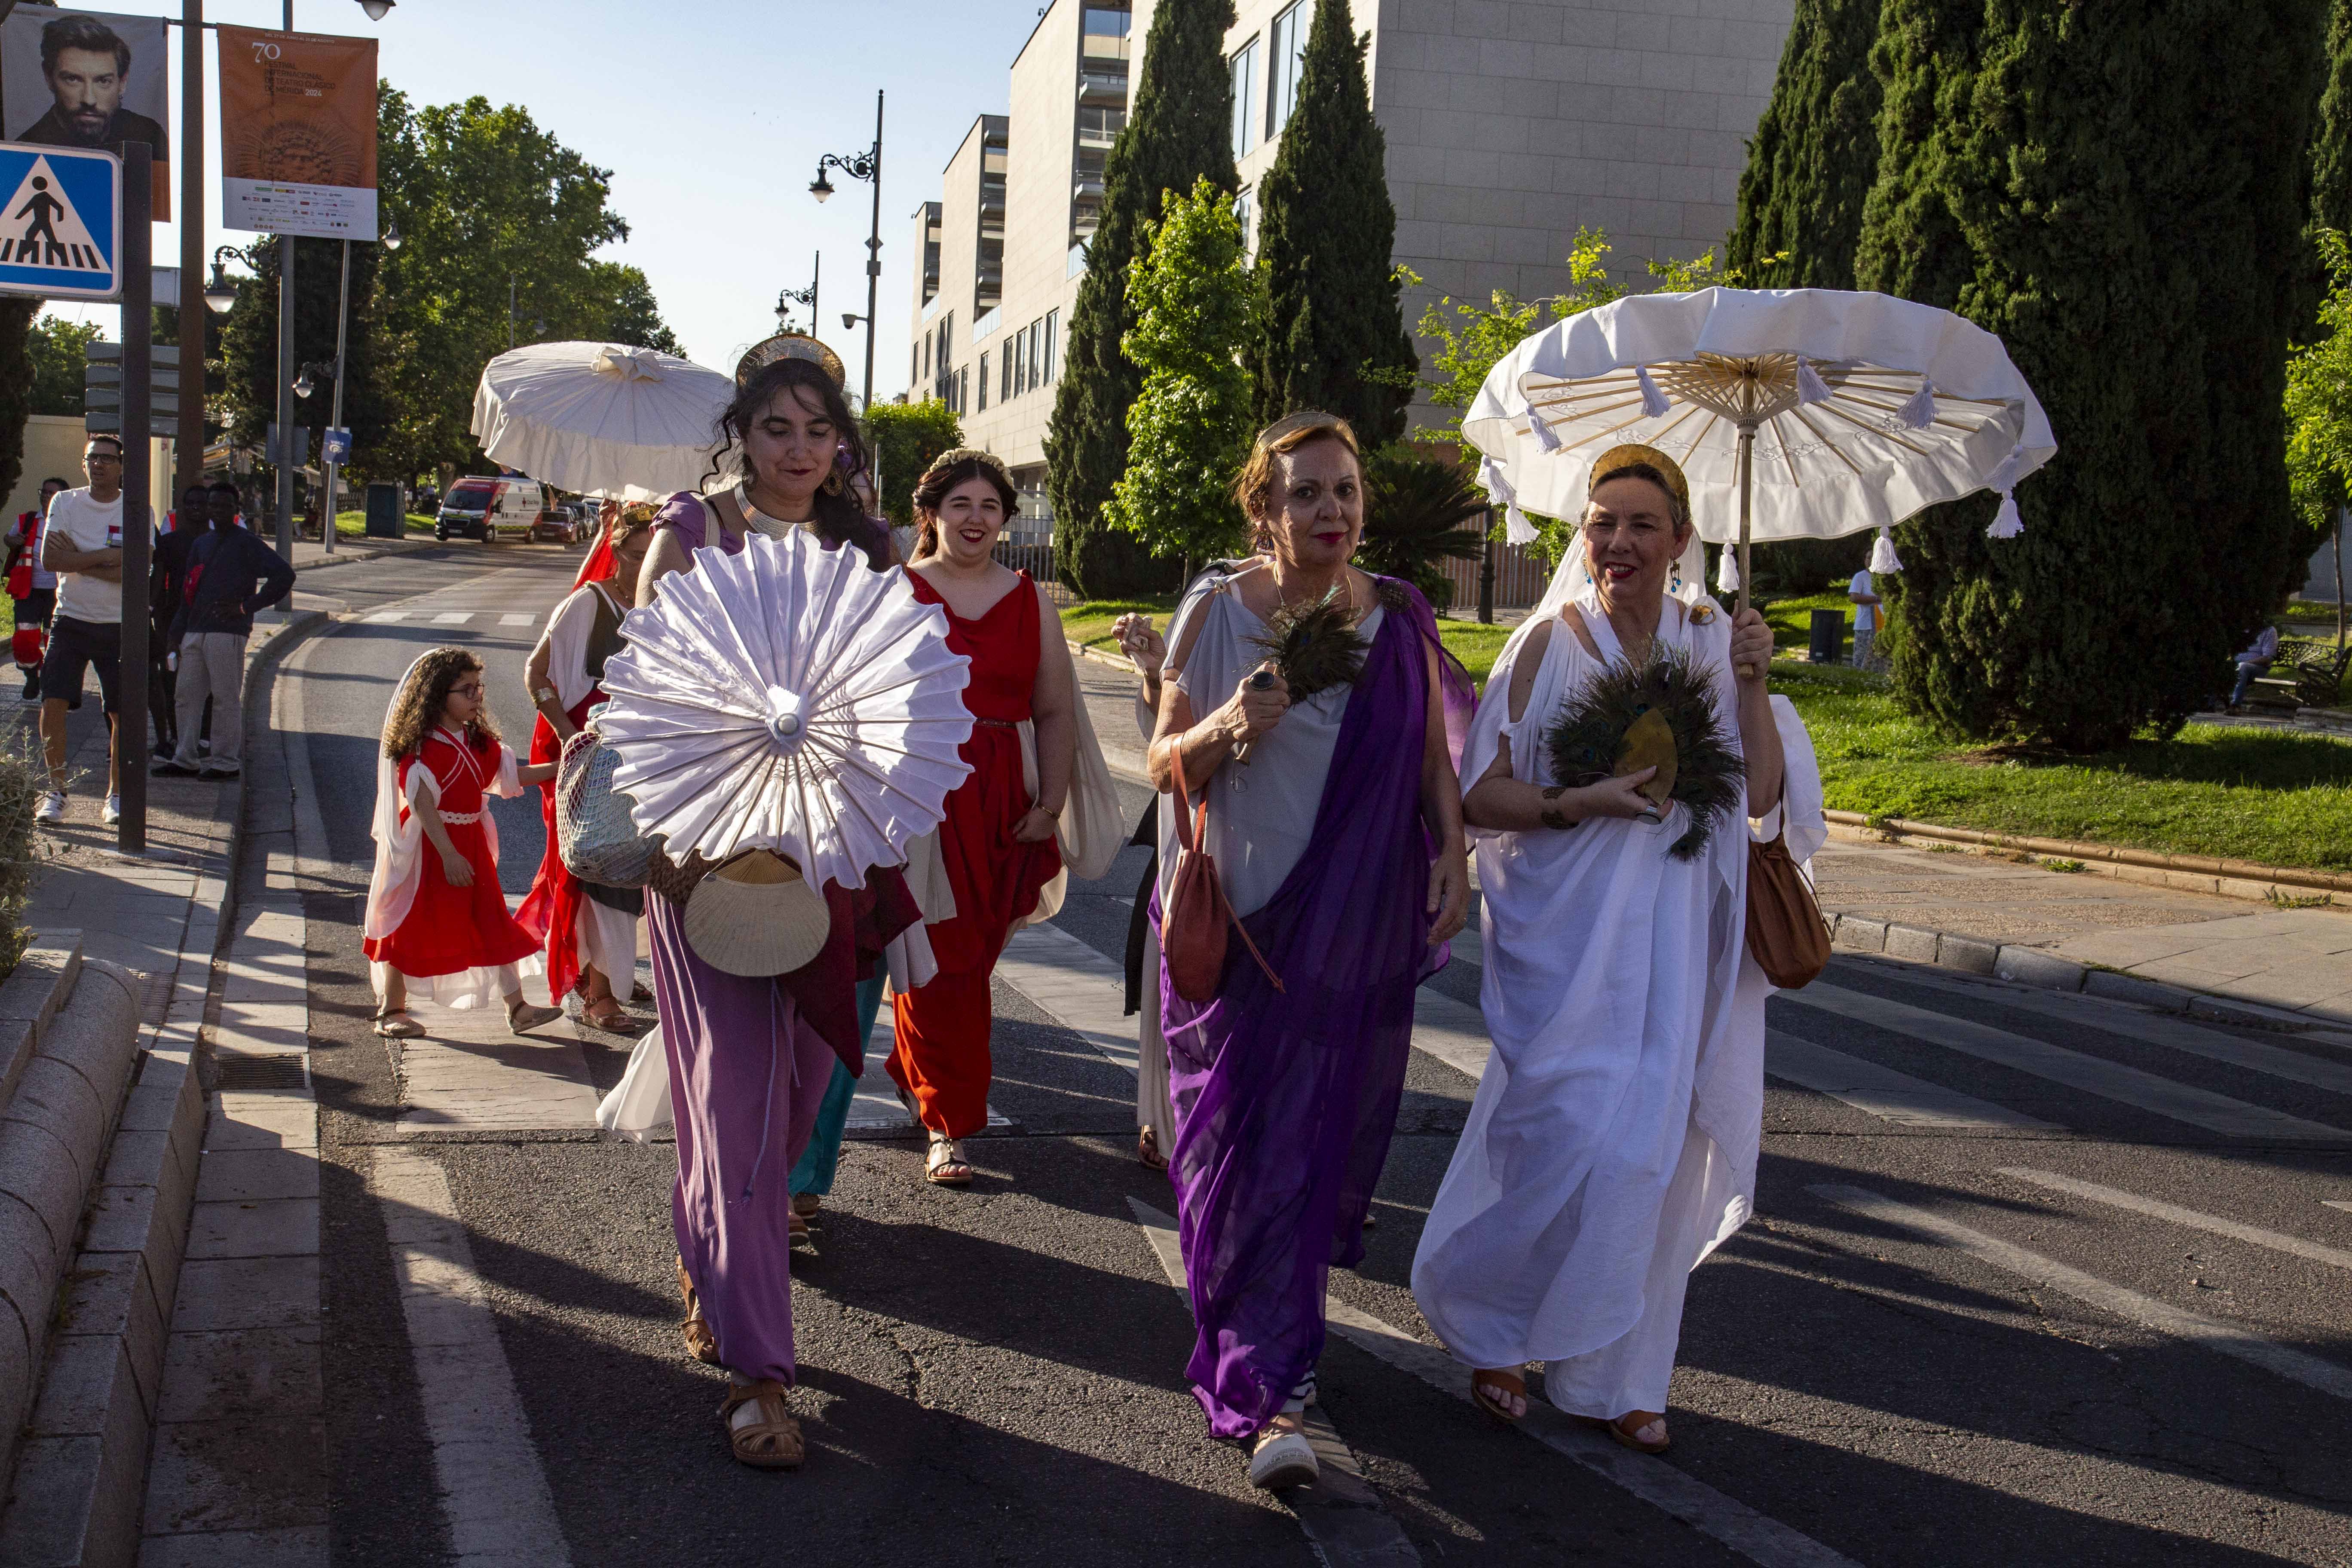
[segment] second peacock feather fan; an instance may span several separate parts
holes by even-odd
[[[1703,852],[1719,819],[1732,811],[1741,798],[1745,763],[1727,742],[1716,696],[1714,669],[1680,647],[1662,647],[1642,666],[1621,660],[1587,680],[1565,703],[1561,717],[1547,735],[1556,778],[1575,788],[1655,766],[1657,773],[1639,787],[1660,820],[1678,803],[1687,810],[1689,825],[1668,848],[1676,858],[1690,859]]]

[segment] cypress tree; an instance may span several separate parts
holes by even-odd
[[[2312,226],[2352,234],[2352,0],[2335,0],[2331,6],[2325,50],[2324,80],[2311,143]]]
[[[1368,38],[1354,36],[1348,0],[1317,0],[1301,62],[1296,104],[1259,192],[1259,269],[1265,293],[1265,329],[1251,357],[1259,420],[1266,424],[1302,408],[1320,408],[1348,418],[1368,447],[1402,437],[1420,363],[1402,321],[1399,281],[1391,268],[1395,216],[1384,176],[1385,138],[1372,114],[1364,63]]]
[[[1727,245],[1727,266],[1756,288],[1852,288],[1864,201],[1875,179],[1880,154],[1875,121],[1882,104],[1879,82],[1867,62],[1878,34],[1882,0],[1798,0],[1771,96],[1748,145],[1748,162],[1740,180],[1736,223]]]
[[[2017,490],[2025,533],[2004,542],[1984,536],[1994,502],[1982,495],[1928,512],[1902,530],[1894,680],[1906,703],[1960,733],[2086,751],[2116,747],[2145,723],[2168,735],[2213,690],[2229,657],[2275,605],[2291,537],[2282,410],[2287,331],[2304,270],[2304,157],[2316,91],[2322,0],[2153,0],[2133,6],[2077,5],[2061,0],[1889,0],[1874,62],[1885,85],[1880,177],[1866,208],[1859,283],[1958,310],[2000,336],[2049,414],[2060,455]]]
[[[1114,597],[1173,586],[1181,563],[1154,561],[1141,542],[1106,523],[1102,512],[1128,460],[1127,411],[1140,391],[1142,376],[1120,346],[1135,321],[1126,293],[1127,276],[1144,240],[1144,224],[1159,216],[1166,192],[1188,193],[1203,176],[1229,197],[1240,184],[1232,151],[1231,84],[1223,37],[1235,17],[1231,0],[1161,0],[1153,12],[1129,120],[1107,156],[1103,207],[1066,333],[1064,362],[1045,445],[1056,572],[1066,584],[1088,596]]]

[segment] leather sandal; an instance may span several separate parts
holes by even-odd
[[[1579,1424],[1606,1431],[1620,1446],[1640,1453],[1654,1455],[1667,1451],[1671,1445],[1670,1436],[1652,1443],[1643,1442],[1636,1435],[1643,1428],[1654,1423],[1664,1426],[1666,1417],[1663,1412],[1632,1411],[1612,1419],[1580,1415],[1573,1417]]]
[[[1168,1158],[1158,1149],[1155,1129],[1142,1126],[1139,1131],[1137,1156],[1140,1163],[1150,1169],[1162,1171],[1168,1168]]]
[[[1505,1425],[1515,1425],[1523,1418],[1527,1392],[1525,1380],[1522,1373],[1498,1369],[1475,1371],[1471,1383],[1472,1400],[1488,1418]],[[1497,1398],[1497,1394],[1516,1395],[1521,1402],[1521,1412],[1515,1413]]]
[[[627,1035],[636,1032],[636,1021],[629,1015],[616,997],[609,995],[583,1002],[582,1012],[583,1020],[593,1027],[607,1033]]]
[[[822,1228],[820,1217],[823,1198],[821,1194],[812,1192],[793,1194],[792,1200],[792,1213],[807,1222],[811,1229]]]
[[[681,1335],[689,1354],[698,1361],[711,1365],[721,1365],[714,1334],[700,1312],[696,1290],[681,1259],[677,1264],[678,1280],[687,1308],[687,1316],[681,1325]]]
[[[796,1211],[788,1211],[788,1245],[796,1247],[814,1245],[812,1231],[807,1217]]]
[[[377,1014],[373,1021],[375,1034],[381,1037],[391,1038],[413,1038],[422,1037],[425,1032],[424,1026],[405,1009]]]
[[[924,1178],[933,1184],[961,1188],[969,1186],[972,1180],[972,1169],[964,1153],[961,1141],[934,1131],[930,1132]]]
[[[764,1469],[793,1469],[803,1462],[805,1450],[802,1429],[784,1404],[785,1385],[772,1379],[731,1384],[718,1414],[727,1429],[731,1455],[740,1464]],[[730,1421],[733,1414],[741,1405],[757,1403],[760,1419],[737,1426]]]

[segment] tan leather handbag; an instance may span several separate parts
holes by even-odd
[[[1195,808],[1190,801],[1181,755],[1174,767],[1179,845],[1171,892],[1162,917],[1161,947],[1171,985],[1179,997],[1197,1004],[1213,1000],[1222,980],[1226,957],[1228,930],[1238,935],[1276,991],[1284,985],[1241,926],[1223,891],[1213,858],[1205,849],[1205,799]]]
[[[1746,943],[1748,950],[1773,985],[1788,991],[1803,987],[1822,973],[1832,952],[1830,934],[1809,884],[1785,847],[1785,828],[1768,843],[1751,842],[1747,889]]]

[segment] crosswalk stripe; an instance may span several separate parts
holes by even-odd
[[[2319,1058],[2275,1044],[2242,1038],[2169,1016],[2128,1008],[2122,1004],[2074,996],[2005,992],[1997,994],[1998,1005],[2099,1029],[2101,1016],[2113,1008],[2113,1034],[2277,1078],[2352,1097],[2352,1065]],[[1977,1001],[1990,994],[1985,987],[1906,974],[1903,982]]]
[[[530,613],[507,613],[500,616],[499,624],[503,626],[523,626],[534,624],[537,617]]]
[[[2114,1061],[1892,1000],[1817,983],[1801,992],[1781,994],[1780,1001],[1864,1023],[2227,1136],[2301,1142],[2352,1142],[2352,1132],[2226,1097]]]
[[[407,618],[411,613],[406,611],[383,611],[365,616],[363,624],[377,625],[388,625],[400,623]]]
[[[2352,1270],[2352,1252],[2186,1208],[2176,1205],[2050,1172],[2027,1167],[1998,1167],[1997,1173],[2183,1226],[2219,1235],[2346,1270]]]
[[[2343,1200],[2321,1200],[2324,1205],[2347,1212],[2352,1212],[2352,1201]]]
[[[1708,1536],[1764,1568],[1859,1568],[1851,1559],[1698,1480],[1677,1468],[1622,1448],[1601,1433],[1579,1426],[1547,1403],[1530,1398],[1527,1414],[1515,1428],[1658,1510]],[[1373,1356],[1467,1404],[1470,1370],[1439,1347],[1426,1343],[1335,1296],[1327,1296],[1325,1310],[1328,1327]]]
[[[2352,1401],[2352,1369],[2310,1355],[2239,1326],[2210,1319],[2091,1275],[1937,1215],[1864,1189],[1838,1184],[1810,1186],[1812,1194],[1878,1223],[1915,1231],[1990,1266],[2130,1321],[2245,1362],[2338,1399]]]
[[[1926,1128],[2019,1131],[2057,1131],[2056,1125],[1777,1030],[1767,1029],[1766,1074],[1828,1096],[1876,1117],[1903,1125]]]
[[[467,623],[472,617],[473,612],[452,611],[436,614],[432,618],[435,624],[446,625],[460,625]]]
[[[1320,1561],[1333,1568],[1399,1568],[1423,1561],[1365,1478],[1360,1466],[1319,1402],[1307,1406],[1303,1423],[1321,1471],[1315,1485],[1277,1495],[1289,1505]],[[1187,1278],[1174,1218],[1130,1196],[1129,1206],[1169,1282],[1180,1291],[1185,1289]]]

